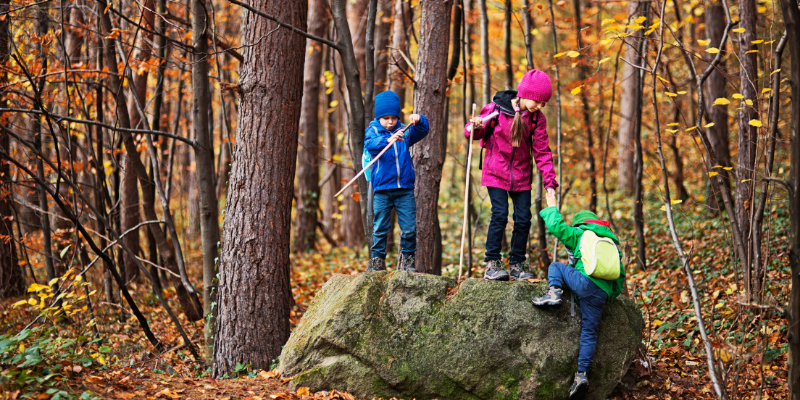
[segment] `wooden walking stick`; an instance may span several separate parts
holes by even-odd
[[[468,139],[468,155],[466,163],[466,170],[464,204],[464,214],[462,226],[462,231],[460,247],[459,269],[458,278],[460,281],[462,274],[462,270],[464,254],[464,245],[467,228],[468,220],[469,194],[470,176],[470,172],[472,157],[472,148],[473,140],[472,135],[475,129],[471,129],[470,137]],[[473,103],[472,110],[472,118],[475,119],[476,105],[477,104]]]

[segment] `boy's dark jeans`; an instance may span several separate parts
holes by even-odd
[[[513,216],[514,224],[511,240],[511,247],[509,257],[510,264],[516,264],[526,261],[526,255],[529,230],[531,225],[531,191],[507,191],[499,188],[487,187],[491,203],[491,220],[487,231],[485,261],[501,260],[501,243],[508,219],[508,197],[510,196],[513,202],[514,212]]]
[[[555,262],[550,264],[548,274],[549,285],[569,288],[579,299],[582,321],[581,337],[578,364],[578,371],[587,373],[592,364],[598,335],[597,331],[604,305],[607,301],[608,294],[599,287],[587,277],[573,267],[561,263]]]
[[[413,255],[416,251],[416,206],[414,194],[414,189],[392,189],[390,190],[382,190],[374,193],[373,204],[374,221],[373,236],[373,245],[371,249],[371,257],[378,257],[385,260],[386,254],[387,237],[391,228],[390,214],[393,207],[396,211],[398,223],[402,231],[401,240],[401,248],[404,256]]]

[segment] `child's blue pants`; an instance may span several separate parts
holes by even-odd
[[[569,288],[579,299],[582,321],[581,337],[578,364],[578,371],[587,373],[592,364],[598,335],[597,331],[604,305],[607,301],[608,294],[599,287],[587,277],[573,267],[561,263],[555,262],[550,264],[548,274],[549,285]]]
[[[375,192],[373,200],[374,225],[373,230],[373,245],[371,249],[371,257],[378,257],[385,260],[386,254],[387,237],[391,229],[391,209],[395,208],[398,222],[402,232],[401,239],[401,248],[404,256],[413,255],[416,251],[416,206],[414,194],[414,189],[390,189]]]

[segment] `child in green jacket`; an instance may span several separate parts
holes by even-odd
[[[579,211],[573,218],[573,226],[566,225],[556,206],[555,195],[548,193],[546,197],[548,207],[540,212],[550,232],[564,244],[570,257],[569,265],[555,262],[549,266],[548,279],[550,287],[547,294],[533,299],[534,306],[551,306],[560,305],[564,285],[570,289],[579,300],[582,322],[578,369],[575,379],[570,390],[570,400],[583,398],[588,390],[587,373],[592,364],[597,340],[597,329],[605,303],[613,301],[621,293],[625,280],[625,271],[620,261],[620,277],[613,281],[596,278],[588,275],[585,271],[580,250],[581,238],[586,230],[594,232],[598,237],[611,239],[618,248],[619,240],[612,232],[607,221],[603,221],[593,212],[586,210]]]

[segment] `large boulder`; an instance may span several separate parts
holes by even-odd
[[[542,310],[532,306],[531,299],[546,292],[547,283],[495,282],[469,278],[457,286],[456,279],[429,275],[414,275],[403,272],[378,272],[348,276],[334,275],[318,293],[282,351],[279,368],[285,378],[291,377],[290,386],[294,388],[305,386],[314,391],[335,389],[366,397],[433,399],[566,399],[577,365],[580,330],[580,308],[575,304],[575,316],[571,318],[569,299],[558,307]],[[641,341],[644,320],[631,300],[621,297],[606,307],[601,318],[595,362],[590,374],[590,399],[604,399],[624,375]]]

